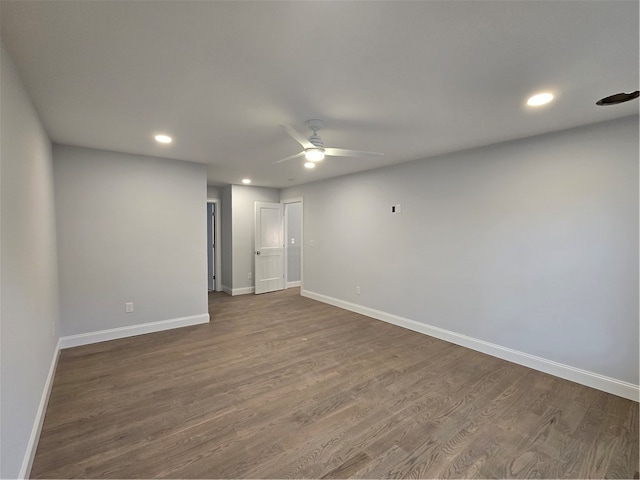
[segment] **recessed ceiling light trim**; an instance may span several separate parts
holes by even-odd
[[[251,179],[247,178],[243,178],[245,179],[242,179],[242,183],[246,185],[247,185],[252,183]]]
[[[541,106],[549,103],[554,99],[554,95],[549,92],[544,92],[531,96],[527,101],[527,105],[532,106]]]
[[[158,143],[167,144],[172,143],[172,137],[169,136],[165,134],[158,134],[154,136],[154,138]]]
[[[308,162],[304,163],[304,167],[308,169],[312,169],[315,168],[316,164],[315,163],[310,161],[311,162]]]

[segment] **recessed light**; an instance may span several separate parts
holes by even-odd
[[[311,169],[315,168],[316,164],[313,162],[306,162],[305,164],[304,162],[304,167],[310,169]]]
[[[162,134],[155,135],[155,140],[160,143],[167,144],[172,142],[172,138],[170,136]]]
[[[243,180],[242,178],[242,183],[245,184],[251,184],[251,179],[245,178]]]
[[[540,106],[548,103],[552,101],[554,97],[554,95],[550,93],[546,92],[544,93],[537,94],[531,97],[527,101],[528,106]]]

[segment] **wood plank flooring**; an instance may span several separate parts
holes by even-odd
[[[212,321],[208,324],[62,350],[45,420],[31,474],[33,478],[560,478],[638,478],[638,404],[458,346],[304,298],[295,289],[263,295],[232,297],[220,293],[210,294]]]

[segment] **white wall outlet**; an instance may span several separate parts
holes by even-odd
[[[315,240],[310,240],[309,245],[311,247],[315,247]]]
[[[356,294],[359,295],[361,294],[361,290],[360,286],[356,286]]]
[[[125,313],[132,313],[133,311],[133,302],[129,302],[125,303]]]
[[[252,279],[252,272],[248,272],[247,277],[248,279]]]
[[[401,212],[401,205],[399,204],[395,205],[392,205],[391,208],[391,212],[395,214],[400,214]]]

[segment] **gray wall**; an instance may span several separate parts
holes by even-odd
[[[221,197],[221,189],[217,187],[209,186],[207,186],[207,198],[212,199],[220,199]]]
[[[281,198],[304,197],[304,289],[385,312],[638,385],[638,117],[630,118],[437,157],[284,190]],[[391,215],[391,204],[402,204],[402,214]],[[361,287],[361,295],[356,295],[356,285]]]
[[[206,224],[203,217],[206,203],[206,167],[200,164],[90,149],[55,145],[53,153],[58,246],[61,317],[63,321],[61,335],[66,336],[208,313],[207,290]],[[134,313],[124,313],[125,302],[134,302]]]
[[[286,236],[287,252],[287,283],[300,281],[300,263],[302,219],[302,203],[290,203],[285,205],[287,228]]]
[[[14,478],[18,476],[27,451],[29,440],[55,352],[58,338],[58,292],[53,184],[51,160],[51,144],[10,59],[4,46],[0,43],[0,101],[2,107],[0,121],[0,246],[1,265],[0,280],[0,391],[1,395],[0,478]]]
[[[221,190],[221,230],[220,234],[221,246],[220,244],[221,252],[222,285],[229,289],[233,288],[233,236],[232,213],[232,186],[228,185]]]
[[[233,263],[233,289],[245,288],[254,286],[254,245],[255,241],[254,234],[255,223],[254,218],[254,206],[256,201],[280,203],[280,191],[272,188],[231,185],[232,197]],[[252,278],[248,279],[248,273],[252,273]]]

